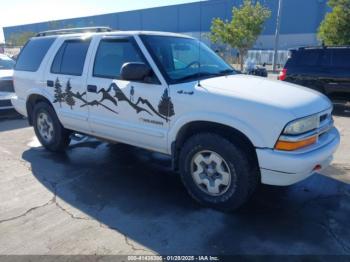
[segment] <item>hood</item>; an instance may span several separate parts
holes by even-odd
[[[298,118],[317,113],[329,109],[332,105],[329,99],[320,93],[311,89],[285,82],[258,77],[239,74],[240,75],[235,75],[212,78],[201,81],[201,86],[209,92],[216,93],[227,96],[233,96],[233,97],[251,101],[256,103],[260,103],[285,110],[293,114]]]
[[[0,80],[5,80],[12,79],[13,74],[13,70],[0,70]]]

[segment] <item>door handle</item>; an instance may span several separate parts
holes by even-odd
[[[54,81],[51,80],[47,80],[47,86],[50,87],[54,87]]]
[[[96,93],[97,91],[97,86],[95,85],[88,85],[87,87],[87,91],[92,93]]]

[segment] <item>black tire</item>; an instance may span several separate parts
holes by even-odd
[[[259,180],[258,168],[251,166],[256,164],[249,160],[250,158],[247,153],[228,140],[218,135],[211,133],[202,133],[191,137],[185,142],[185,143],[181,150],[179,159],[180,173],[183,182],[187,190],[192,197],[201,204],[208,207],[224,211],[231,211],[236,209],[246,202],[255,190]],[[222,191],[222,195],[211,195],[201,190],[200,186],[196,183],[191,171],[193,166],[192,159],[203,151],[210,151],[216,153],[223,159],[225,164],[231,175],[230,184],[226,186],[226,191]]]
[[[32,117],[34,130],[36,135],[40,142],[44,147],[50,151],[55,152],[62,152],[69,146],[70,140],[70,132],[62,126],[52,106],[45,102],[40,102],[35,105]],[[53,126],[52,139],[46,140],[42,135],[39,130],[38,123],[38,119],[41,113],[47,114],[51,121]]]

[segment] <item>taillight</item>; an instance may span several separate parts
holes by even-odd
[[[284,70],[283,68],[279,75],[278,79],[282,81],[284,81],[286,79],[287,75],[287,69],[284,68]]]

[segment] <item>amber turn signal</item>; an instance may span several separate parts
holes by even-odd
[[[279,140],[276,144],[275,149],[279,150],[288,151],[292,151],[308,146],[317,142],[317,136],[312,136],[314,137],[307,138],[307,139],[295,142],[296,141],[281,141]]]

